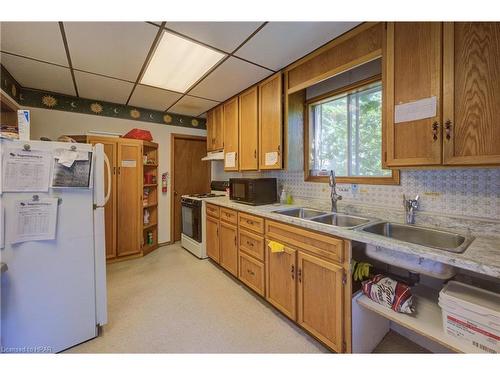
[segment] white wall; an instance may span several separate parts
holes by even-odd
[[[53,139],[65,134],[86,134],[87,131],[94,130],[115,132],[124,134],[134,128],[142,128],[150,131],[153,137],[153,140],[159,144],[159,176],[163,173],[168,172],[171,176],[170,165],[170,134],[177,133],[205,136],[206,130],[179,127],[122,119],[75,113],[37,108],[27,108],[31,110],[31,139],[36,140],[43,136]],[[170,194],[172,190],[170,184],[171,180],[169,178],[168,185],[168,193],[164,194],[159,191],[158,220],[158,241],[161,243],[170,241]]]

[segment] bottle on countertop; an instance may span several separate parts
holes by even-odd
[[[287,204],[287,194],[283,185],[280,195],[280,203],[283,204]]]

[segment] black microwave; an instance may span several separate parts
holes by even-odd
[[[278,199],[277,192],[277,182],[276,178],[232,178],[229,180],[230,188],[230,199],[234,201],[251,205],[262,205],[276,203]]]

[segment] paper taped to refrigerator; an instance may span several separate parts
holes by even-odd
[[[20,200],[16,201],[14,214],[15,216],[15,222],[14,233],[12,243],[19,243],[28,241],[47,240],[54,240],[56,235],[58,202],[58,198],[42,198],[37,200]]]
[[[92,152],[74,152],[78,155],[67,156],[63,156],[63,163],[61,163],[59,158],[55,156],[54,161],[51,186],[55,188],[89,188],[91,183],[92,163]],[[74,157],[74,161],[70,162],[70,159]]]
[[[82,152],[64,149],[58,149],[60,150],[56,150],[54,157],[56,158],[59,164],[61,164],[66,167],[72,167],[73,163],[76,161],[84,161],[88,160],[88,152],[86,151]]]
[[[3,157],[2,192],[47,192],[49,187],[50,170],[52,157],[51,151],[33,150],[25,150],[17,148],[9,148],[4,151]]]
[[[394,119],[394,123],[399,123],[419,120],[427,118],[432,118],[436,116],[437,108],[437,99],[434,95],[433,97],[431,97],[415,101],[409,103],[401,104],[395,106]]]

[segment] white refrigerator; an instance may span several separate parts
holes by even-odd
[[[104,178],[110,176],[109,165],[102,145],[33,141],[14,141],[0,140],[3,161],[9,149],[22,149],[56,155],[63,150],[76,151],[78,155],[88,155],[89,175],[87,187],[50,187],[44,192],[36,191],[8,192],[4,188],[0,196],[0,224],[1,228],[0,261],[6,265],[6,271],[2,272],[0,285],[1,293],[1,328],[0,333],[1,353],[56,353],[98,336],[98,327],[107,323],[104,206],[109,195],[104,189]],[[58,198],[55,239],[31,241],[16,243],[13,239],[18,232],[16,220],[16,202],[33,199],[43,199],[48,197]],[[6,179],[17,171],[6,172],[5,163],[1,163],[5,172],[0,174],[4,180],[0,186],[6,187]],[[50,174],[54,175],[57,165],[57,159],[51,161]]]

